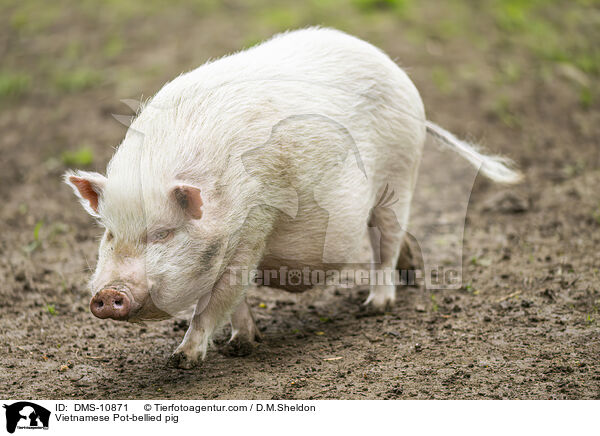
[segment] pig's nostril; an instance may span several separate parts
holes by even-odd
[[[126,294],[118,290],[109,288],[100,291],[93,297],[90,303],[91,312],[97,317],[102,319],[106,318],[110,318],[118,320],[124,320],[128,318],[131,306],[131,302]]]

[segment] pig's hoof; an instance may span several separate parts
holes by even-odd
[[[171,355],[168,361],[168,366],[175,368],[182,369],[191,369],[197,366],[199,362],[199,359],[195,359],[189,356],[182,351],[178,351]]]
[[[389,311],[393,306],[395,299],[395,286],[391,285],[384,285],[380,286],[377,286],[373,288],[364,304],[367,310],[373,313],[383,313]]]
[[[365,303],[360,311],[360,317],[369,317],[378,316],[390,312],[392,308],[392,303],[386,303],[382,305],[375,305],[372,303]]]
[[[246,338],[240,336],[236,336],[230,340],[220,351],[223,354],[230,357],[242,357],[250,355],[254,351],[255,347],[254,342]]]

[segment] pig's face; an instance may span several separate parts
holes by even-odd
[[[97,173],[79,172],[65,174],[65,179],[74,189],[86,210],[97,218],[106,229],[100,243],[97,267],[89,283],[92,296],[90,307],[92,313],[98,317],[132,321],[165,319],[190,309],[201,296],[209,293],[216,279],[224,250],[220,239],[206,231],[202,216],[202,200],[199,188],[179,182],[157,184],[161,189],[149,188],[146,192],[124,187],[122,179],[114,182]]]

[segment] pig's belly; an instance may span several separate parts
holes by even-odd
[[[340,272],[344,269],[364,269],[371,259],[371,255],[366,226],[361,230],[354,225],[344,231],[341,227],[333,229],[325,223],[312,219],[308,222],[300,219],[282,224],[268,241],[266,253],[259,266],[263,278],[269,277],[270,282],[263,285],[294,292],[303,292],[320,284],[304,280],[305,274],[312,274],[317,271],[327,274],[333,270]],[[300,273],[303,279],[299,284],[297,279]]]
[[[366,263],[352,265],[346,264],[324,264],[304,263],[288,259],[282,259],[272,256],[266,256],[259,266],[260,276],[259,284],[265,286],[276,288],[295,293],[303,292],[316,287],[327,285],[324,277],[330,277],[332,272],[334,272],[341,276],[343,271],[358,269],[365,270],[367,265]],[[351,278],[355,274],[349,274]],[[366,250],[364,254],[368,254]]]

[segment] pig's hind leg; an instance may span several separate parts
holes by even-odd
[[[231,315],[231,324],[232,334],[230,340],[220,351],[227,356],[237,357],[246,356],[252,353],[255,347],[257,341],[261,339],[249,306],[244,298]]]
[[[409,207],[406,198],[410,199],[410,194],[400,197],[386,186],[379,198],[378,204],[372,209],[369,221],[369,234],[372,252],[371,277],[370,292],[365,304],[370,305],[374,310],[383,311],[394,303],[396,295],[396,283],[394,283],[396,267],[398,262],[406,233],[405,229],[408,218]]]

